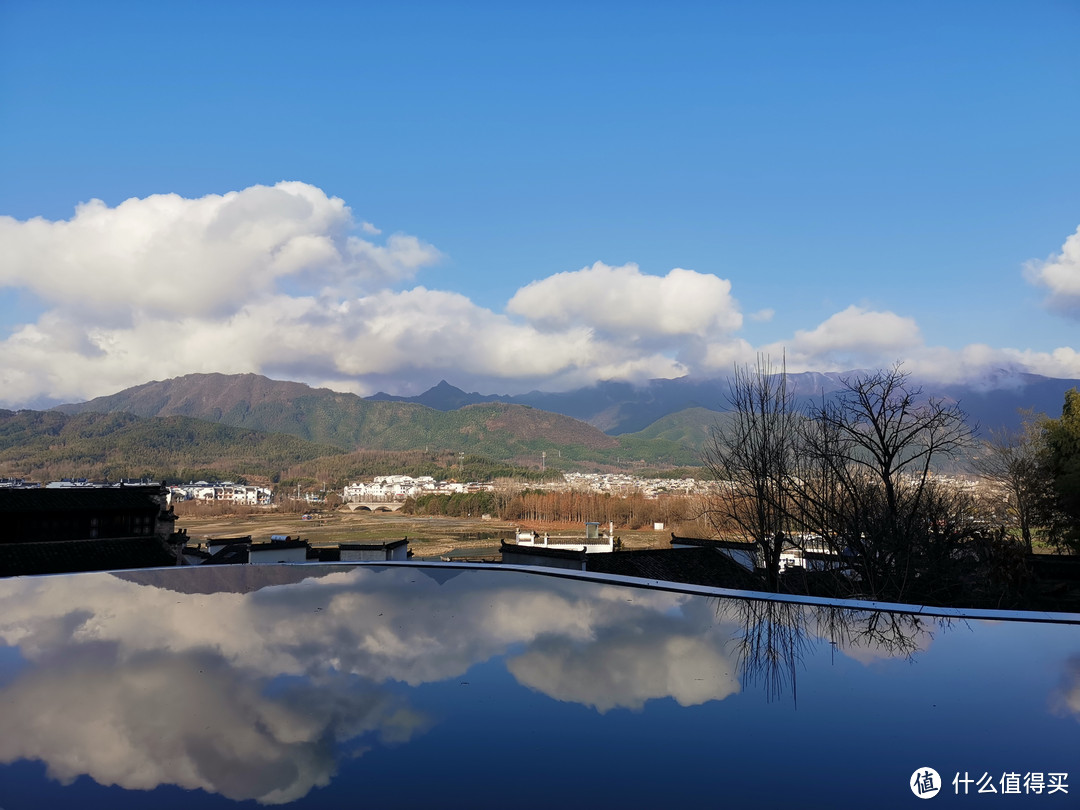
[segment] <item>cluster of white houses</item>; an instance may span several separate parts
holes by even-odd
[[[715,481],[694,479],[690,477],[678,478],[646,478],[624,473],[590,473],[568,472],[563,474],[563,482],[549,482],[539,486],[544,489],[589,491],[619,495],[643,494],[646,498],[655,498],[668,495],[688,495],[703,494],[714,491],[717,486]]]
[[[450,494],[482,491],[495,489],[492,484],[470,482],[438,481],[431,476],[386,475],[375,476],[370,483],[355,482],[345,487],[342,494],[343,500],[347,503],[397,501],[426,494]]]
[[[562,481],[528,484],[528,486],[555,491],[582,490],[624,495],[641,492],[647,497],[674,494],[699,494],[715,489],[715,482],[692,479],[646,479],[626,474],[564,473]],[[372,482],[354,482],[344,488],[342,496],[346,503],[397,501],[426,494],[449,494],[492,490],[496,487],[491,483],[438,481],[433,476],[383,475],[373,477]]]
[[[268,505],[272,499],[272,490],[268,488],[238,484],[231,482],[223,482],[209,483],[204,481],[168,486],[171,502],[192,500],[199,501],[217,501],[248,505]]]

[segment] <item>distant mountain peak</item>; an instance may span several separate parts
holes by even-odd
[[[483,395],[476,393],[468,393],[443,379],[437,384],[423,393],[406,401],[415,402],[440,411],[452,411],[470,405],[501,400],[498,395]]]

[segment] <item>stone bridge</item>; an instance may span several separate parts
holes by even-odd
[[[394,512],[400,510],[403,505],[402,501],[391,501],[389,502],[356,502],[344,504],[352,511],[389,512]]]

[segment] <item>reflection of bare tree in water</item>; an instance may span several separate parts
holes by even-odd
[[[796,684],[796,673],[809,646],[805,612],[802,605],[781,601],[748,599],[744,600],[720,600],[717,606],[718,618],[739,622],[743,628],[742,634],[732,639],[733,651],[736,655],[740,680],[744,686],[751,684],[763,686],[769,701],[779,698],[789,683],[793,700],[797,699]]]
[[[876,657],[909,659],[921,649],[920,642],[933,638],[926,619],[918,615],[832,606],[808,605],[774,600],[724,599],[717,602],[716,614],[719,621],[734,621],[742,626],[741,635],[732,638],[741,684],[763,687],[769,702],[780,698],[789,686],[793,701],[797,703],[797,673],[815,638],[827,641],[834,650],[850,651],[861,647]]]
[[[854,648],[864,648],[874,653],[877,657],[910,659],[921,649],[920,642],[932,640],[932,633],[926,618],[915,614],[847,608],[832,606],[814,606],[813,610],[817,619],[818,635],[829,642],[832,647],[850,651]],[[944,627],[947,620],[937,618],[933,627]]]

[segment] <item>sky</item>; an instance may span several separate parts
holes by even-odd
[[[1080,379],[1080,3],[1075,0],[888,2],[399,2],[65,2],[0,0],[0,407],[42,407],[194,372],[256,373],[359,393],[418,394],[441,380],[484,393],[567,390],[602,380],[721,376],[762,354],[786,358],[788,371],[833,371],[903,364],[922,378],[969,382],[1004,369]]]

